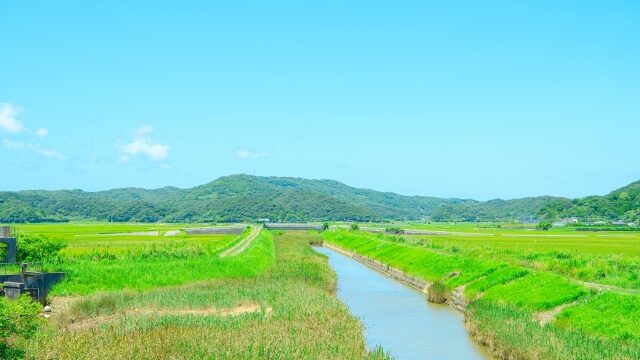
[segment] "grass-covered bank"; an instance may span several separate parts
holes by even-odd
[[[264,237],[248,250],[247,255],[264,244],[275,254],[274,265],[261,274],[240,278],[224,278],[144,291],[112,291],[89,296],[71,305],[70,309],[52,323],[50,329],[42,332],[30,342],[26,357],[37,359],[102,358],[125,359],[188,359],[199,358],[222,359],[286,359],[290,358],[331,359],[385,358],[384,353],[367,354],[361,325],[335,297],[335,275],[329,267],[325,257],[314,252],[307,243],[318,236],[297,232]],[[197,310],[231,308],[244,304],[257,304],[262,310],[256,313],[227,317],[198,315]],[[176,314],[187,309],[189,314]],[[86,326],[72,327],[83,322]]]
[[[531,312],[519,307],[481,299],[470,304],[466,311],[466,326],[472,336],[482,344],[490,347],[497,357],[505,359],[548,359],[555,360],[578,359],[640,359],[640,342],[638,338],[623,340],[609,336],[602,336],[573,327],[562,327],[552,323],[543,326],[533,317]]]
[[[455,290],[462,291],[471,302],[467,312],[467,324],[472,333],[482,342],[490,346],[500,357],[523,359],[563,359],[640,358],[640,353],[637,332],[633,330],[640,312],[635,305],[640,299],[637,295],[626,295],[611,293],[596,295],[594,291],[559,275],[549,272],[542,272],[516,264],[471,256],[463,252],[438,251],[424,246],[408,245],[394,236],[347,231],[324,232],[324,241],[397,268],[411,275],[420,277],[430,282],[444,285],[447,291],[440,292],[451,294]],[[551,347],[551,351],[544,350]]]
[[[194,239],[169,239],[160,244],[142,245],[123,250],[115,243],[113,248],[90,251],[79,251],[73,248],[67,250],[62,263],[51,266],[57,270],[66,272],[67,276],[64,282],[54,288],[53,295],[84,295],[99,291],[109,291],[125,289],[145,290],[163,286],[184,284],[190,282],[217,278],[254,277],[272,265],[271,233],[265,232],[260,234],[251,246],[241,256],[221,258],[219,254],[221,250],[227,248],[240,240],[245,234],[238,236],[204,236]]]

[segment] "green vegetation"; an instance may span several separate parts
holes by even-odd
[[[58,239],[51,239],[42,235],[37,235],[25,234],[18,237],[18,253],[17,251],[18,262],[36,262],[40,261],[51,262],[55,262],[59,261],[59,252],[66,247],[65,243]]]
[[[531,228],[512,228],[507,223],[499,227],[494,224],[432,224],[414,226],[427,231],[432,231],[433,235],[403,235],[402,240],[407,245],[417,246],[443,253],[454,254],[464,257],[509,263],[513,265],[523,266],[534,270],[552,272],[577,280],[640,290],[640,232],[580,232],[572,228],[565,228],[542,231]],[[385,237],[389,242],[401,239],[394,237]]]
[[[50,271],[61,271],[67,274],[65,280],[53,289],[53,296],[83,295],[101,291],[114,291],[126,288],[140,290],[217,278],[254,277],[272,265],[274,257],[270,256],[271,233],[267,232],[261,233],[253,246],[239,257],[220,258],[219,253],[238,242],[248,234],[248,230],[240,235],[201,235],[193,236],[182,234],[168,237],[163,234],[176,228],[156,227],[123,224],[75,223],[70,224],[28,225],[19,227],[20,243],[29,244],[19,251],[30,254],[29,261],[43,261],[43,267]],[[59,255],[54,255],[53,250],[62,249]]]
[[[433,229],[433,235],[406,235],[401,239],[389,235],[342,231],[322,233],[325,241],[384,263],[433,283],[428,294],[429,299],[439,302],[463,285],[465,297],[471,301],[467,314],[467,327],[480,341],[490,346],[499,356],[507,358],[564,359],[593,359],[610,358],[633,359],[640,357],[640,333],[637,329],[640,313],[637,272],[640,256],[637,251],[638,234],[601,233],[584,235],[568,229],[560,231],[555,230],[509,229],[502,226],[479,227],[472,225],[446,226],[435,225],[417,227]],[[596,289],[607,288],[596,280],[630,287],[600,292]],[[593,284],[581,283],[577,279],[595,280]],[[572,248],[572,252],[561,252],[563,246]]]
[[[232,175],[188,190],[169,187],[152,190],[129,188],[90,193],[77,190],[0,192],[0,223],[31,223],[68,221],[72,219],[87,219],[117,222],[228,222],[253,221],[262,217],[277,221],[358,221],[415,220],[429,217],[438,222],[530,221],[540,218],[550,221],[565,217],[577,217],[583,221],[610,220],[624,220],[630,222],[640,222],[640,181],[606,195],[573,200],[546,196],[509,200],[492,200],[484,202],[458,199],[445,199],[417,196],[412,197],[353,188],[332,180],[309,180],[296,178],[258,177],[246,175]],[[547,228],[551,222],[544,222]]]
[[[295,358],[326,359],[389,358],[380,348],[367,355],[361,325],[335,297],[336,280],[324,257],[311,249],[307,243],[318,240],[318,234],[286,233],[273,236],[266,231],[262,237],[237,259],[253,265],[256,261],[273,262],[261,272],[239,277],[228,277],[142,291],[125,290],[100,293],[79,299],[71,304],[69,309],[29,342],[27,357],[54,359],[83,358],[191,358],[274,359]],[[235,316],[206,315],[210,309],[229,309],[248,304],[258,304],[258,312]]]
[[[503,221],[535,218],[540,209],[557,198],[544,197],[513,200],[494,200],[486,202],[456,199],[443,199],[419,196],[406,196],[350,187],[338,182],[329,180],[309,180],[296,178],[260,177],[245,175],[233,175],[190,189],[182,189],[171,187],[149,190],[135,188],[117,189],[92,193],[78,190],[0,192],[0,223],[31,223],[76,220],[97,220],[115,222],[190,222],[237,222],[268,218],[274,221],[370,221],[419,219],[430,217],[438,221]]]
[[[565,309],[557,318],[557,325],[566,328],[575,328],[604,337],[612,337],[622,339],[620,340],[640,339],[640,327],[637,326],[640,322],[640,296],[609,293],[604,293],[597,296],[585,303]]]
[[[486,291],[483,298],[489,301],[494,301],[514,305],[529,310],[549,310],[560,305],[574,301],[588,293],[584,288],[569,281],[561,277],[544,273],[533,273],[535,274],[526,275],[512,281],[492,287]]]
[[[638,359],[640,355],[640,341],[636,338],[632,340],[623,341],[610,337],[595,336],[569,327],[559,327],[552,324],[541,326],[539,322],[533,319],[530,312],[513,306],[481,300],[472,303],[468,306],[466,314],[467,327],[471,334],[482,343],[490,347],[499,357],[513,359],[543,359],[556,360],[577,359],[592,360],[603,359]]]
[[[21,358],[23,355],[23,342],[27,339],[34,335],[41,324],[41,319],[39,315],[41,307],[38,303],[32,301],[30,297],[25,295],[13,301],[8,300],[4,297],[0,297],[0,359],[8,359]]]
[[[640,223],[640,180],[627,186],[616,190],[605,196],[589,196],[584,198],[572,200],[561,199],[551,202],[542,208],[539,213],[543,218],[552,219],[571,217],[575,217],[583,221],[614,220],[623,220],[629,222]]]

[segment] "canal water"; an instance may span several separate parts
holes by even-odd
[[[490,358],[485,351],[472,340],[464,328],[463,315],[458,311],[447,306],[428,303],[424,294],[389,278],[342,254],[326,248],[322,247],[315,250],[328,256],[330,265],[336,273],[338,282],[337,294],[340,300],[348,306],[351,312],[361,320],[365,328],[365,335],[368,348],[373,349],[377,346],[381,346],[397,360],[413,359],[462,359],[466,360]]]

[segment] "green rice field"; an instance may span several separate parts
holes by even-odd
[[[245,239],[251,231],[238,235],[187,235],[185,229],[202,225],[178,224],[125,224],[83,222],[60,224],[29,224],[16,227],[20,235],[45,236],[65,243],[57,260],[43,263],[45,270],[66,272],[66,280],[55,286],[49,298],[57,311],[36,336],[22,343],[27,358],[65,359],[70,358],[100,358],[139,355],[144,358],[180,358],[180,353],[199,358],[282,358],[283,353],[295,358],[388,358],[384,351],[366,352],[361,324],[335,296],[335,276],[324,257],[313,252],[308,244],[323,241],[376,260],[432,283],[442,284],[445,294],[461,293],[469,303],[466,312],[467,328],[478,341],[491,347],[496,357],[525,359],[600,358],[632,359],[640,357],[640,335],[636,325],[640,321],[639,232],[584,232],[568,229],[536,230],[525,226],[504,224],[392,224],[405,229],[419,229],[429,232],[421,235],[370,233],[366,229],[390,227],[386,224],[362,226],[360,231],[332,230],[319,234],[300,232],[262,232],[237,256],[223,257],[219,254]],[[199,312],[229,309],[253,308],[252,312],[238,316],[198,316]]]
[[[564,229],[545,231],[526,228],[509,229],[488,225],[466,224],[456,225],[443,224],[403,227],[429,230],[429,234],[414,235],[370,233],[363,231],[338,230],[322,234],[325,241],[342,248],[379,261],[431,282],[444,284],[450,293],[460,289],[470,302],[467,314],[468,327],[478,340],[491,346],[498,358],[594,358],[614,358],[631,359],[640,357],[640,334],[636,331],[640,312],[640,283],[638,279],[640,264],[640,234],[633,232],[581,232]],[[535,343],[531,343],[531,336],[539,337]],[[541,351],[545,345],[551,351]]]

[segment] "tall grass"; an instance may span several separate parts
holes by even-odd
[[[498,357],[508,359],[538,359],[542,360],[591,359],[640,359],[640,342],[637,338],[629,341],[622,341],[612,338],[604,338],[575,329],[569,328],[560,328],[550,324],[543,327],[531,317],[531,313],[515,306],[480,300],[469,305],[466,315],[467,327],[474,337],[491,348]]]
[[[468,309],[469,328],[481,341],[491,346],[499,357],[514,359],[588,359],[608,358],[625,359],[640,358],[640,333],[637,326],[640,319],[640,296],[607,293],[597,296],[583,286],[556,274],[537,271],[520,266],[491,260],[462,251],[453,253],[420,246],[405,245],[385,236],[339,231],[323,234],[324,240],[328,242],[377,260],[434,283],[435,295],[443,294],[459,286],[465,286],[465,296],[473,301]],[[557,321],[541,326],[537,319],[538,313],[556,309],[561,312]],[[572,305],[577,302],[581,304],[560,310],[560,306]],[[446,296],[434,296],[434,301],[440,301]],[[554,317],[552,313],[543,315]]]
[[[603,293],[580,305],[568,308],[558,315],[556,325],[563,328],[575,328],[580,329],[585,332],[592,333],[602,337],[607,337],[616,338],[621,340],[640,339],[640,296],[609,293]]]
[[[111,291],[127,289],[147,290],[162,286],[181,284],[201,280],[220,278],[251,277],[262,272],[273,264],[273,256],[271,250],[271,234],[265,232],[260,235],[246,252],[237,257],[221,259],[216,253],[192,247],[175,247],[169,242],[165,247],[138,249],[129,253],[122,253],[116,256],[96,256],[90,252],[73,257],[67,256],[62,263],[54,265],[55,270],[66,272],[65,280],[53,289],[52,295],[85,295],[100,291]],[[229,238],[227,245],[237,240]]]
[[[335,297],[336,278],[328,265],[326,257],[315,252],[308,246],[308,241],[317,239],[317,235],[285,233],[274,237],[264,237],[249,249],[248,255],[264,244],[275,253],[274,265],[261,274],[249,277],[223,278],[145,291],[115,291],[89,296],[71,306],[65,316],[59,317],[50,330],[43,333],[31,342],[27,355],[32,358],[61,359],[79,358],[164,359],[356,359],[360,358],[387,359],[388,355],[380,349],[367,354],[361,325]],[[272,312],[233,317],[157,315],[118,315],[144,309],[179,309],[226,308],[249,302],[260,304],[263,309],[272,308]],[[69,324],[97,317],[105,316],[111,320],[82,331],[74,332],[64,330]],[[239,259],[252,264],[251,258],[240,255]]]

